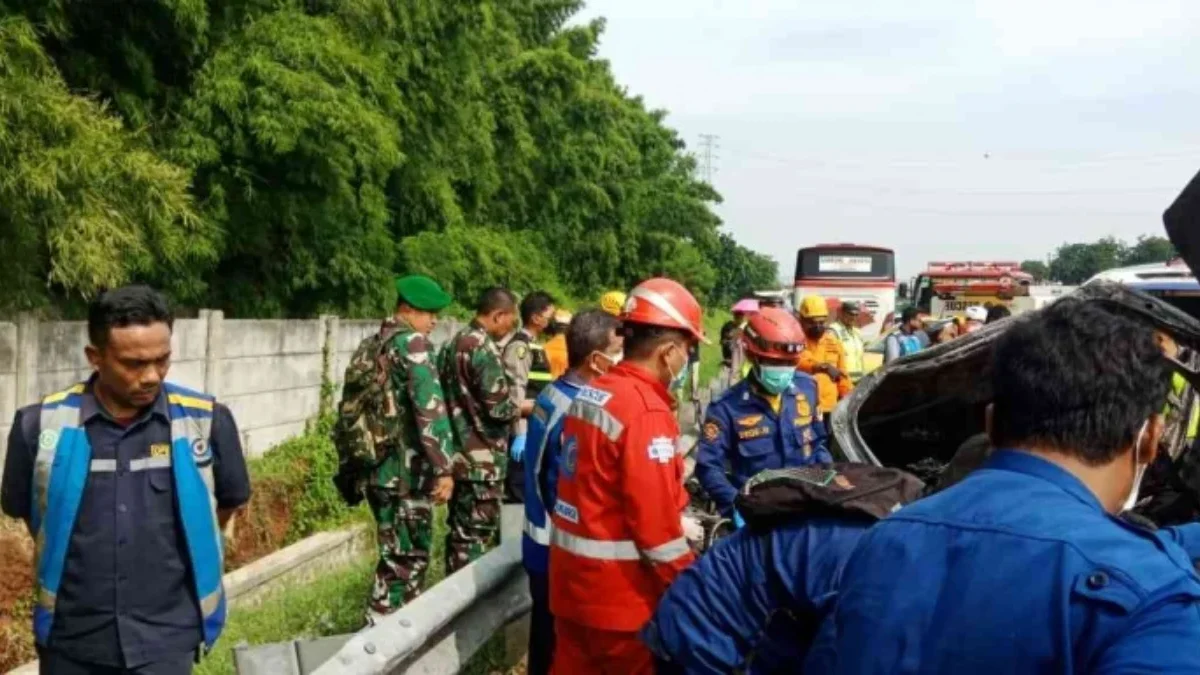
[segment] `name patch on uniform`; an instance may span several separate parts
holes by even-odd
[[[740,440],[745,440],[757,438],[769,435],[771,431],[770,427],[764,426],[739,431],[738,436]]]
[[[763,418],[764,415],[758,414],[738,418],[737,422],[740,426],[747,427],[753,427],[759,424]]]
[[[703,434],[705,439],[710,442],[715,441],[720,437],[720,428],[715,422],[711,422],[706,422],[703,428]]]
[[[164,458],[170,456],[170,445],[166,443],[156,443],[150,445],[150,458]]]
[[[51,450],[55,448],[59,439],[59,434],[57,430],[51,429],[45,429],[40,432],[38,440],[38,446],[40,450]]]
[[[555,502],[554,513],[565,520],[574,524],[579,524],[579,513],[577,508],[567,503],[560,498]]]
[[[612,398],[612,393],[589,387],[583,387],[577,394],[576,399],[596,406],[602,407]]]
[[[648,455],[651,460],[655,460],[663,464],[670,462],[674,456],[675,452],[675,445],[672,439],[665,437],[659,437],[652,439],[648,447]]]

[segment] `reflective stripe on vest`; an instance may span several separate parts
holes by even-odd
[[[536,525],[526,520],[524,524],[524,533],[536,543],[542,546],[549,546],[551,539],[551,528],[549,522],[545,528]]]
[[[555,426],[570,408],[572,400],[557,387],[551,385],[543,393],[548,396],[553,407],[545,425],[539,445],[536,449],[536,461],[534,469],[534,477],[540,477],[542,473],[550,434]],[[542,480],[536,480],[531,494],[527,493],[533,499],[526,503],[527,510],[531,510],[542,519],[544,527],[535,524],[526,519],[524,532],[536,543],[543,546],[549,546],[552,524],[546,512],[545,497],[542,493]]]
[[[650,549],[639,550],[633,541],[624,540],[610,541],[590,539],[572,534],[556,528],[550,535],[555,546],[578,556],[596,560],[609,561],[633,561],[646,560],[653,563],[669,563],[688,553],[689,549],[686,538],[681,537]]]
[[[117,468],[116,460],[91,458],[91,448],[80,420],[80,402],[86,385],[81,384],[43,399],[40,414],[40,430],[34,473],[34,493],[30,524],[36,535],[37,598],[33,616],[35,638],[40,646],[48,644],[68,547],[89,473],[114,472]],[[171,456],[146,458],[130,462],[130,472],[172,468],[176,497],[176,509],[182,527],[196,595],[201,611],[204,642],[211,649],[224,626],[226,609],[222,583],[223,561],[222,541],[217,516],[212,471],[213,454],[209,445],[213,404],[212,398],[166,383],[171,433]]]

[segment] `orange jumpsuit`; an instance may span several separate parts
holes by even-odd
[[[653,656],[637,638],[637,632],[649,619],[666,588],[694,559],[681,526],[681,513],[689,500],[683,486],[684,460],[676,450],[679,430],[667,388],[643,368],[625,361],[580,391],[564,422],[550,552],[550,608],[556,619],[556,648],[552,673],[559,675],[651,675],[654,671]]]
[[[823,414],[831,412],[839,400],[849,394],[853,387],[847,368],[844,348],[840,341],[832,331],[827,330],[818,341],[807,339],[804,350],[800,354],[797,365],[799,370],[813,375],[817,383],[818,397],[818,408]],[[814,372],[819,364],[833,365],[844,376],[835,383],[828,374]]]

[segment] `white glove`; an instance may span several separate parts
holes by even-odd
[[[686,539],[691,542],[699,542],[703,540],[704,535],[704,531],[703,527],[698,520],[685,514],[681,514],[681,525]]]

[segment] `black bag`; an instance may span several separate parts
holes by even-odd
[[[812,466],[763,471],[748,480],[736,499],[735,508],[748,525],[756,529],[767,528],[802,517],[832,516],[879,520],[923,495],[924,483],[914,476],[898,469],[853,463],[839,463],[831,466]]]

